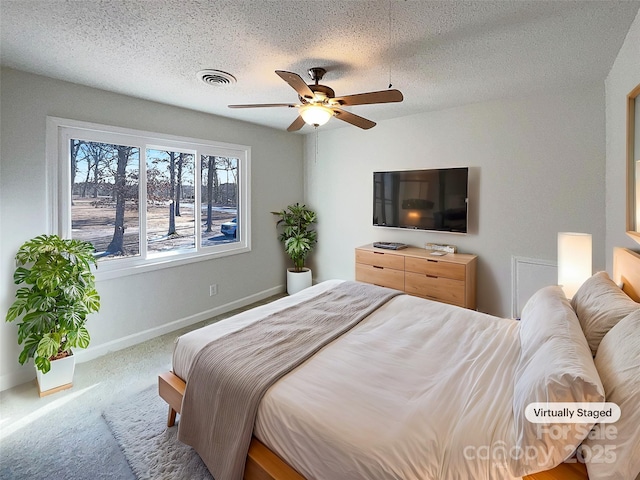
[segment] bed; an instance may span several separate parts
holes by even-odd
[[[538,426],[522,421],[525,406],[532,401],[610,401],[609,392],[625,406],[640,404],[640,385],[621,390],[614,384],[629,375],[628,357],[617,359],[620,342],[627,341],[640,326],[640,256],[626,249],[615,249],[613,281],[623,283],[622,291],[602,272],[593,277],[570,305],[556,286],[543,289],[525,307],[521,323],[406,295],[393,296],[346,328],[347,332],[329,340],[308,357],[291,367],[261,394],[254,417],[250,415],[250,435],[243,447],[240,478],[251,480],[278,480],[370,478],[387,478],[588,479],[584,462],[567,460],[579,446],[589,454],[607,446],[597,438],[586,438],[595,422],[572,424],[570,434],[557,441],[541,435]],[[330,281],[182,336],[177,341],[173,359],[173,370],[159,376],[159,395],[169,403],[168,425],[173,425],[179,412],[186,428],[208,423],[207,399],[202,413],[194,414],[188,398],[203,396],[194,386],[202,381],[184,382],[199,377],[195,370],[205,347],[253,325],[261,326],[284,314],[314,303],[319,304],[329,295],[351,288],[350,282]],[[640,441],[622,428],[625,448],[639,454]],[[610,294],[616,298],[614,319],[603,311],[602,301]],[[635,479],[635,464],[624,464],[621,478]],[[588,465],[590,477],[595,480],[602,469],[612,465]],[[640,364],[634,353],[637,343],[627,349],[636,374]],[[598,372],[625,361],[622,371],[607,372],[606,380]],[[201,444],[195,447],[204,459],[211,456]],[[232,354],[215,348],[217,356]],[[619,447],[618,456],[629,454]],[[557,364],[559,372],[548,366]]]

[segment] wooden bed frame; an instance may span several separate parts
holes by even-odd
[[[248,453],[243,480],[305,480],[303,476],[298,473],[283,460],[253,436]],[[622,283],[623,291],[637,302],[640,302],[640,254],[627,249],[615,247],[614,251],[613,280],[617,283]],[[180,414],[186,383],[172,372],[165,372],[159,376],[159,395],[169,404],[169,410],[167,426],[175,426],[176,414]],[[577,463],[564,463],[553,469],[523,477],[523,480],[588,480],[585,464]]]

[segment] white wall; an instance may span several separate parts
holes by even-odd
[[[618,246],[626,247],[640,251],[640,245],[625,233],[626,229],[626,120],[627,96],[640,82],[640,11],[629,29],[623,46],[622,46],[605,82],[606,104],[606,233],[607,271],[612,271],[612,255],[613,247]]]
[[[368,132],[352,127],[318,132],[316,153],[316,134],[307,135],[305,151],[305,199],[308,205],[318,211],[319,240],[313,263],[316,280],[335,278],[354,279],[354,247],[378,240],[403,242],[417,246],[430,242],[456,244],[460,251],[479,255],[478,286],[478,310],[507,317],[511,310],[511,259],[513,255],[555,261],[557,232],[562,230],[593,233],[594,269],[604,269],[605,184],[604,91],[603,86],[592,85],[554,93],[483,103],[380,122]],[[471,233],[464,236],[372,227],[372,172],[379,170],[445,167],[470,166],[472,174],[470,200]],[[356,111],[367,117],[366,106]]]
[[[12,279],[15,252],[24,241],[46,231],[45,121],[47,115],[157,132],[252,146],[252,252],[100,282],[96,285],[102,298],[102,311],[87,322],[93,341],[84,355],[85,359],[206,318],[223,310],[283,290],[286,259],[276,236],[274,217],[269,213],[303,198],[303,138],[298,135],[107,92],[4,68],[1,74],[0,146],[1,170],[0,188],[0,311],[3,317],[12,301],[15,290]],[[16,325],[0,322],[0,390],[35,377],[32,365],[20,366],[16,360],[20,349],[17,344]],[[210,298],[208,285],[218,283],[218,295]]]

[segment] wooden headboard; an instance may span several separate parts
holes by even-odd
[[[624,292],[636,302],[640,302],[640,254],[625,248],[615,247],[613,254],[613,280],[618,284],[622,283],[622,288]]]

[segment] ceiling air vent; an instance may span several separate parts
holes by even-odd
[[[236,83],[236,78],[232,75],[226,72],[220,70],[212,69],[206,69],[198,72],[197,76],[200,80],[206,84],[211,85],[227,85]]]

